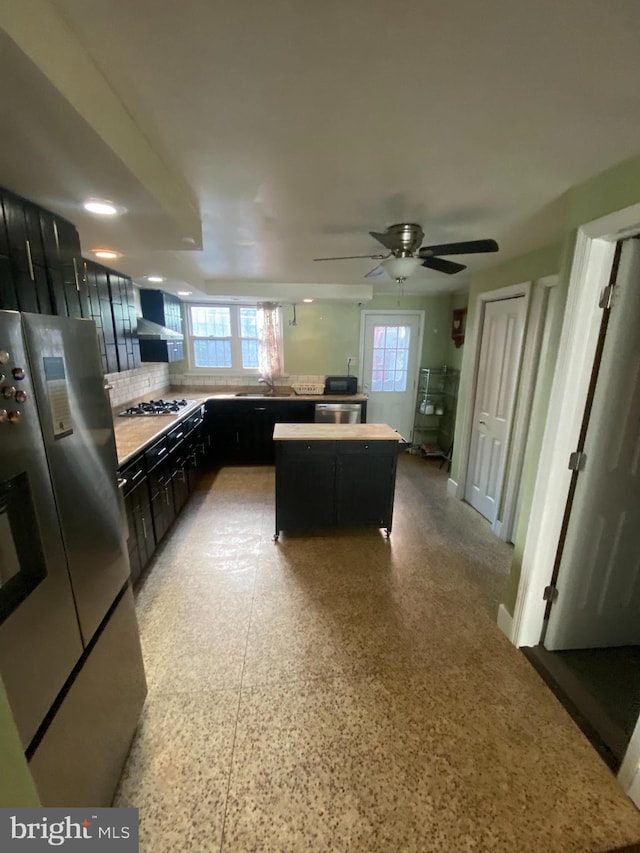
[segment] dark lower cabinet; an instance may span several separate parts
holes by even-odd
[[[390,532],[393,508],[398,448],[398,442],[390,441],[378,441],[364,442],[338,441],[336,481],[336,523],[338,527],[368,527],[387,528]]]
[[[120,469],[120,477],[126,482],[122,484],[128,528],[128,546],[132,583],[136,582],[150,561],[157,547],[179,512],[183,508],[208,462],[208,436],[204,429],[204,406],[183,420],[164,436]]]
[[[273,430],[276,423],[309,423],[314,421],[315,404],[308,401],[291,399],[283,400],[267,400],[233,399],[231,400],[211,400],[207,402],[205,419],[207,430],[212,437],[212,459],[219,464],[273,464],[275,460],[275,446],[273,440]]]
[[[336,455],[336,441],[318,442],[276,442],[276,531],[323,528],[335,526],[335,489],[337,460]]]
[[[276,539],[282,530],[300,530],[333,527],[365,527],[386,528],[387,536],[391,531],[397,462],[399,447],[398,441],[377,440],[366,441],[276,441]]]
[[[155,550],[155,541],[149,494],[149,488],[146,473],[144,456],[140,456],[121,471],[120,475],[124,481],[124,498],[128,529],[128,549],[132,583],[136,582]]]

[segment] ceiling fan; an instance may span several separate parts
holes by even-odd
[[[495,252],[500,248],[495,240],[487,239],[427,246],[420,247],[425,235],[421,226],[413,223],[402,223],[389,226],[384,232],[368,232],[388,250],[388,254],[372,254],[357,256],[315,258],[314,261],[340,260],[356,258],[368,258],[382,262],[368,272],[365,277],[377,276],[385,271],[398,282],[402,282],[420,266],[449,274],[453,274],[466,269],[465,265],[444,259],[440,256],[463,254]]]

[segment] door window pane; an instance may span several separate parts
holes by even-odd
[[[405,392],[407,388],[407,376],[409,360],[410,334],[410,326],[375,326],[373,338],[374,343],[373,356],[373,364],[371,388],[372,392]]]

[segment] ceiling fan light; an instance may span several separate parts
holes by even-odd
[[[403,280],[411,276],[422,262],[421,258],[413,257],[391,257],[384,260],[381,264],[388,276],[394,280]]]

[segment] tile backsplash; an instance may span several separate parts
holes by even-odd
[[[171,373],[171,388],[189,388],[193,391],[200,390],[205,391],[210,388],[218,388],[222,386],[235,387],[251,387],[259,385],[258,375],[228,375],[222,376],[214,374],[187,373],[181,374]],[[289,386],[296,384],[308,384],[319,383],[324,384],[326,374],[318,375],[289,375],[276,379],[275,387]]]
[[[172,394],[186,396],[188,392],[204,392],[215,389],[219,390],[224,387],[260,387],[257,375],[228,375],[222,376],[214,374],[173,373],[169,374],[169,366],[165,363],[148,363],[136,369],[105,375],[105,382],[113,387],[109,392],[112,409],[121,409],[125,404],[142,399],[152,399],[155,395],[159,396]],[[324,384],[325,374],[320,375],[288,375],[277,380],[275,384],[278,387],[300,384]]]
[[[140,398],[152,398],[155,393],[166,391],[170,386],[168,364],[164,363],[148,363],[139,368],[105,375],[105,382],[113,387],[109,392],[112,409]]]

